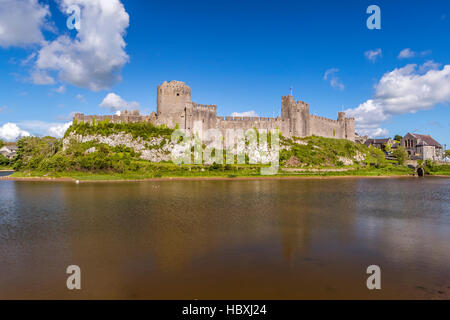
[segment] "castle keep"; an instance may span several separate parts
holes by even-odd
[[[355,127],[353,118],[346,118],[345,112],[339,112],[337,121],[330,119],[313,115],[309,113],[309,104],[294,99],[292,95],[282,96],[281,109],[281,117],[274,118],[256,117],[229,117],[217,116],[217,106],[198,104],[191,101],[191,89],[184,82],[176,81],[170,81],[159,85],[157,91],[157,112],[149,115],[140,115],[138,111],[124,111],[120,115],[104,116],[86,116],[82,114],[76,114],[73,120],[88,122],[93,120],[100,121],[108,119],[113,122],[148,122],[158,125],[165,125],[171,128],[177,126],[190,132],[194,129],[194,122],[199,121],[203,124],[203,130],[215,128],[221,130],[224,136],[227,129],[241,129],[245,130],[254,128],[271,130],[278,129],[286,137],[303,137],[313,135],[332,138],[355,140]]]

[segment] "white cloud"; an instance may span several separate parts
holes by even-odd
[[[41,70],[34,70],[31,74],[31,79],[33,83],[40,85],[51,85],[55,83],[55,80],[49,75],[45,71]]]
[[[0,139],[7,141],[14,141],[22,137],[30,136],[29,132],[22,130],[14,123],[7,123],[0,127]]]
[[[77,112],[78,113],[80,112],[74,111],[72,112],[71,112],[67,115],[61,115],[57,117],[57,120],[61,121],[65,121],[72,120]]]
[[[378,58],[382,58],[382,52],[381,48],[380,48],[373,50],[369,50],[364,53],[365,57],[372,62],[375,62]]]
[[[22,121],[18,123],[20,127],[28,131],[31,135],[42,136],[51,136],[59,138],[63,136],[68,127],[71,125],[72,121],[65,123],[40,121],[36,120],[30,121]]]
[[[101,107],[107,108],[111,110],[112,111],[133,110],[138,109],[139,105],[139,103],[135,101],[129,102],[128,102],[123,99],[118,95],[114,93],[109,93],[100,104]]]
[[[66,92],[66,87],[63,85],[62,85],[58,87],[53,89],[53,92],[54,90],[57,94],[58,93],[62,94]]]
[[[441,65],[440,63],[436,63],[432,60],[428,60],[430,61],[427,61],[422,65],[419,67],[419,73],[423,74],[424,73],[428,72],[430,70],[434,70],[438,69]]]
[[[373,129],[368,129],[360,131],[360,134],[364,136],[364,135],[368,135],[370,137],[386,137],[389,135],[389,131],[387,129],[381,128],[375,128]]]
[[[399,53],[398,58],[400,59],[411,58],[415,56],[417,54],[414,52],[410,50],[412,49],[406,48],[404,49]]]
[[[84,103],[86,102],[85,97],[81,94],[77,94],[76,96],[76,100],[77,99]]]
[[[56,73],[59,80],[64,81],[79,87],[89,88],[94,91],[104,90],[121,80],[121,69],[130,60],[125,50],[126,44],[123,37],[129,25],[129,16],[120,0],[59,0],[61,11],[65,13],[69,5],[78,5],[81,9],[81,27],[74,40],[67,35],[61,35],[52,41],[45,42],[39,51],[35,66],[36,70],[52,72]]]
[[[325,81],[329,80],[331,87],[338,89],[342,91],[345,87],[337,76],[336,73],[340,72],[338,71],[340,70],[336,68],[332,68],[327,70],[326,71],[323,78]]]
[[[355,117],[356,125],[356,131],[360,134],[368,134],[374,136],[386,135],[386,131],[380,127],[383,122],[389,120],[392,116],[421,111],[430,109],[439,104],[450,102],[450,65],[446,65],[442,69],[438,69],[438,65],[433,62],[428,62],[418,68],[416,64],[410,64],[387,73],[385,73],[376,86],[374,97],[361,104],[357,108],[347,110],[348,116]],[[424,73],[420,71],[428,70]]]
[[[26,66],[30,64],[36,57],[36,52],[34,52],[30,54],[27,58],[23,59],[20,63],[22,66]]]
[[[231,114],[231,116],[236,117],[259,117],[259,115],[253,110],[249,111],[243,112],[242,113],[234,112]]]
[[[38,2],[38,0],[0,0],[0,46],[6,48],[13,46],[17,46],[22,47],[42,42],[44,39],[41,29],[52,29],[51,25],[48,23],[47,19],[50,15],[49,6]]]
[[[64,124],[59,124],[50,126],[48,129],[48,135],[58,138],[59,138],[63,137],[68,128],[72,125],[72,121],[71,121]]]
[[[417,52],[413,51],[409,48],[402,49],[398,56],[399,59],[406,59],[415,57],[420,56],[425,56],[431,53],[431,51],[430,50],[426,50],[421,52]]]
[[[336,68],[332,68],[327,70],[326,71],[323,78],[325,80],[327,80],[329,76],[333,74],[338,72],[340,70]]]

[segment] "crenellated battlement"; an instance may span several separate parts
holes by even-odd
[[[217,106],[215,105],[199,104],[192,102],[192,107],[194,110],[196,109],[204,111],[209,111],[216,112],[217,110]]]
[[[193,130],[195,121],[201,121],[205,130],[215,128],[223,131],[227,129],[241,129],[245,130],[253,128],[263,129],[279,129],[283,135],[290,137],[294,136],[301,137],[313,135],[335,138],[348,139],[354,141],[355,137],[354,128],[355,118],[346,118],[345,112],[339,112],[337,120],[310,114],[309,104],[301,100],[296,100],[292,95],[282,96],[281,107],[281,117],[274,118],[264,117],[247,117],[217,116],[217,105],[199,104],[191,101],[191,89],[182,81],[166,81],[158,86],[157,99],[157,112],[149,115],[140,115],[138,111],[125,111],[118,115],[92,115],[76,114],[74,120],[81,122],[105,121],[106,120],[117,123],[124,122],[130,123],[143,122],[149,122],[158,125],[165,125],[172,128],[177,126],[181,129]]]
[[[311,118],[313,118],[321,120],[332,123],[338,124],[340,122],[337,120],[335,120],[320,116],[314,115],[310,115]]]
[[[129,123],[152,122],[157,118],[155,113],[148,115],[140,115],[138,110],[133,111],[124,111],[120,114],[112,115],[85,115],[81,113],[74,114],[74,121],[81,122],[90,123],[94,122],[109,121],[113,123],[123,123],[121,122]]]

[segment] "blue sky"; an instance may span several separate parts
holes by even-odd
[[[110,0],[107,6],[102,0],[4,0],[0,8],[0,135],[13,138],[21,133],[60,135],[74,111],[89,114],[110,114],[122,107],[138,106],[142,113],[156,112],[156,86],[166,80],[183,80],[192,88],[192,100],[199,103],[218,104],[218,115],[254,111],[261,116],[278,115],[282,96],[293,86],[295,98],[309,102],[312,113],[333,118],[343,109],[356,118],[359,132],[383,136],[403,135],[409,132],[430,134],[443,144],[450,145],[450,40],[450,5],[448,1],[365,1],[361,0],[333,1],[162,1]],[[81,30],[68,30],[66,7],[76,3],[81,9]],[[377,4],[381,10],[381,30],[369,30],[366,25],[368,5]]]

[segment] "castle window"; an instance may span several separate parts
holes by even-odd
[[[177,92],[177,96],[180,96],[179,92],[178,94]]]

